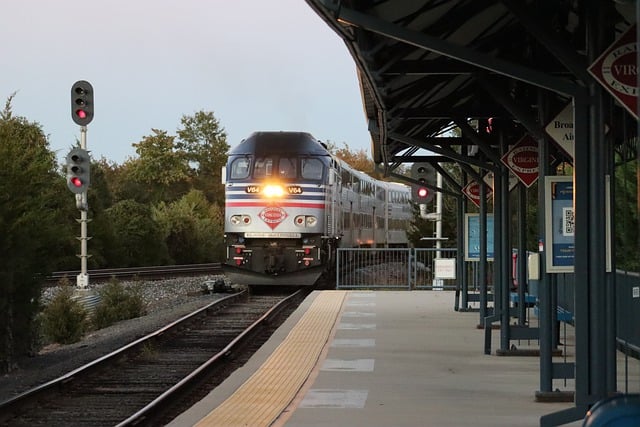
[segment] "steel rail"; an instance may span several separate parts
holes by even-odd
[[[126,278],[141,277],[177,277],[183,275],[190,275],[211,273],[212,274],[222,274],[221,263],[204,263],[202,264],[174,265],[164,266],[148,266],[136,267],[118,268],[98,269],[88,270],[88,276],[95,280],[107,280],[113,277],[121,279]],[[69,271],[59,271],[51,273],[46,279],[47,282],[55,282],[65,277],[69,278],[77,276],[80,272],[79,270],[71,270]]]
[[[124,346],[67,373],[61,376],[29,390],[3,402],[0,402],[0,414],[5,414],[9,413],[16,408],[27,402],[33,401],[53,388],[61,386],[71,381],[76,377],[82,374],[86,374],[93,369],[104,366],[102,365],[117,358],[184,324],[188,319],[196,316],[203,312],[230,302],[234,302],[246,296],[248,291],[244,290],[217,300],[186,315],[153,332],[142,337]],[[0,415],[0,423],[4,416]]]
[[[282,310],[303,293],[307,291],[301,289],[279,302],[243,331],[220,351],[204,363],[197,368],[191,373],[130,417],[118,424],[117,427],[121,427],[139,424],[165,403],[178,395],[182,395],[188,393],[187,389],[204,377],[206,377],[207,373],[221,363],[236,349],[244,344],[255,332],[259,328],[279,314]]]

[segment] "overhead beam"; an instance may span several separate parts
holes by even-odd
[[[563,39],[555,36],[556,32],[552,31],[542,20],[536,18],[536,14],[533,7],[527,6],[520,1],[508,0],[500,0],[507,8],[520,22],[533,37],[541,44],[561,63],[577,78],[585,82],[589,81],[590,77],[587,71],[588,65],[586,59],[577,54],[574,48]]]
[[[454,160],[450,158],[442,156],[415,155],[405,155],[401,156],[393,156],[391,160],[395,163],[395,162],[402,163],[429,163],[436,162],[443,163],[454,162]]]
[[[393,116],[406,120],[444,119],[459,118],[483,118],[501,116],[505,114],[505,110],[502,108],[488,108],[481,106],[475,106],[468,108],[409,108],[399,109]]]
[[[457,61],[454,61],[449,58],[444,58],[427,61],[419,60],[399,60],[379,74],[389,76],[399,75],[402,76],[418,76],[451,75],[472,74],[477,72],[477,68],[469,64]],[[552,75],[558,75],[569,74],[568,70],[560,69],[539,69],[539,70]],[[545,63],[540,65],[544,67]]]
[[[506,110],[509,111],[512,116],[521,123],[534,138],[541,139],[545,137],[545,132],[538,122],[535,117],[519,104],[510,96],[504,91],[499,88],[503,86],[495,80],[482,75],[478,77],[478,81],[485,91],[503,105]]]
[[[426,187],[432,190],[455,197],[460,197],[460,193],[453,192],[441,187],[427,183],[421,182],[409,177],[392,172],[389,175],[389,176],[402,181],[412,184]]]
[[[477,145],[480,150],[496,165],[502,165],[499,156],[490,148],[489,144],[480,137],[477,133],[466,121],[460,120],[455,120],[454,123],[461,129],[463,133],[473,144]]]
[[[401,26],[347,7],[339,2],[332,0],[323,0],[322,2],[329,10],[333,9],[335,18],[342,23],[361,28],[392,39],[446,56],[483,69],[529,83],[533,85],[570,96],[574,96],[580,92],[581,88],[573,83],[564,79],[557,78],[530,68],[516,64],[461,46],[449,42],[423,33],[405,28]]]
[[[404,143],[409,145],[413,145],[420,148],[451,158],[459,162],[472,165],[489,170],[495,170],[495,166],[481,161],[480,160],[457,153],[450,149],[433,145],[426,144],[422,141],[393,132],[389,132],[387,137]]]

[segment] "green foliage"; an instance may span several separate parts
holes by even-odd
[[[412,246],[418,248],[424,248],[433,247],[433,241],[421,240],[422,237],[434,237],[435,228],[434,225],[434,221],[423,219],[420,215],[419,205],[414,203],[412,207],[413,220],[407,232],[408,239]]]
[[[94,328],[99,329],[109,326],[119,321],[139,317],[147,313],[144,302],[139,292],[126,288],[118,281],[114,279],[102,288],[99,293],[101,300],[94,313],[92,319]]]
[[[169,258],[161,227],[152,219],[151,209],[149,205],[142,204],[132,200],[125,200],[117,203],[104,211],[107,221],[112,225],[114,250],[111,254],[110,264],[122,267],[127,267],[153,265],[161,265],[167,262]]]
[[[640,271],[640,260],[637,255],[640,244],[639,239],[640,237],[638,227],[638,177],[637,173],[638,165],[637,161],[634,160],[623,163],[616,168],[614,185],[615,205],[611,212],[615,219],[615,250],[616,267],[628,271]]]
[[[192,181],[192,188],[203,192],[209,201],[222,204],[224,191],[221,182],[221,169],[226,164],[229,147],[226,140],[226,133],[212,112],[198,111],[192,116],[183,115],[181,119],[181,128],[177,129],[178,141],[175,146],[186,158],[191,169]]]
[[[153,210],[153,217],[162,230],[169,253],[173,261],[178,264],[209,262],[218,260],[223,244],[223,214],[216,204],[211,206],[201,191],[193,190],[182,198],[169,204],[160,203]]]
[[[50,303],[44,309],[41,317],[42,331],[45,337],[50,341],[63,344],[70,344],[80,341],[86,329],[87,312],[79,302],[73,299],[73,288],[69,286],[63,286]]]
[[[139,143],[133,144],[140,158],[129,161],[135,166],[130,169],[130,175],[133,180],[140,185],[152,196],[151,201],[166,201],[172,197],[171,189],[176,185],[184,183],[188,180],[188,164],[184,153],[175,149],[175,137],[168,135],[166,131],[156,129],[152,129],[153,135],[144,137]]]
[[[11,109],[11,95],[0,113],[0,255],[0,345],[0,370],[5,372],[13,368],[16,356],[30,354],[35,333],[34,319],[38,311],[42,278],[55,268],[62,264],[63,258],[50,255],[67,252],[73,240],[70,225],[66,227],[64,219],[69,206],[59,197],[65,186],[64,181],[57,171],[54,153],[49,148],[48,141],[39,124],[28,122],[25,118],[14,116]]]

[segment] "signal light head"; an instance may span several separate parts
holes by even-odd
[[[87,191],[90,181],[90,157],[88,151],[80,148],[75,148],[70,151],[66,158],[67,174],[67,185],[70,191],[76,194],[79,194]]]
[[[71,108],[72,118],[75,123],[81,126],[87,126],[92,120],[94,115],[94,111],[93,88],[89,82],[82,80],[77,82],[72,86],[71,95]]]

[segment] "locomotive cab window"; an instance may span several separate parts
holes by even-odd
[[[272,176],[273,172],[274,159],[270,158],[258,158],[255,162],[254,170],[253,175],[254,178],[263,178]]]
[[[312,158],[302,158],[302,178],[307,179],[318,180],[322,179],[323,173],[323,166],[322,162],[318,159]]]
[[[250,164],[250,160],[244,157],[243,158],[239,158],[233,161],[231,165],[231,169],[230,178],[233,179],[244,179],[249,176]]]
[[[293,158],[280,158],[278,163],[279,165],[279,176],[282,178],[295,178],[297,173],[296,168],[297,159]]]

